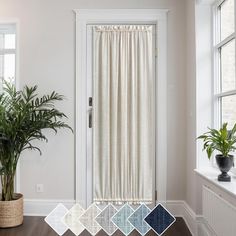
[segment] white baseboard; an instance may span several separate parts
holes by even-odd
[[[164,204],[167,208],[174,216],[178,217],[182,217],[185,221],[192,235],[193,236],[214,236],[214,234],[201,215],[196,215],[195,213],[189,206],[185,201],[181,201],[180,200],[176,201],[168,201]],[[60,202],[64,205],[69,209],[75,204],[75,200],[70,200],[46,199],[24,199],[24,215],[27,216],[47,216]]]
[[[196,215],[192,210],[187,204],[185,201],[167,201],[166,206],[167,208],[174,216],[178,217],[182,217],[185,221],[190,231],[193,236],[198,236],[197,234],[197,230]]]
[[[24,215],[27,216],[46,216],[60,203],[61,203],[66,207],[69,209],[75,204],[75,200],[69,200],[47,199],[24,199]]]
[[[190,231],[192,235],[193,236],[215,236],[214,232],[211,230],[207,223],[201,215],[196,215],[196,214],[185,201],[167,201],[166,206],[167,208],[174,216],[183,218]]]

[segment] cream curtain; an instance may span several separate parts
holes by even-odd
[[[94,44],[94,72],[93,76],[94,82],[93,94],[94,98],[94,106],[93,110],[94,124],[93,130],[94,196],[94,202],[151,202],[153,194],[153,186],[154,176],[153,169],[155,152],[154,148],[155,134],[155,130],[154,121],[155,117],[154,98],[154,78],[152,26],[121,25],[119,26],[94,26],[93,32]]]

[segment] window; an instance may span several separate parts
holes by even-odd
[[[231,129],[236,122],[236,78],[235,57],[236,59],[235,50],[236,41],[235,36],[235,10],[236,0],[218,0],[214,8],[214,28],[213,46],[214,58],[214,69],[213,73],[214,77],[214,117],[214,124],[215,128],[219,128],[223,123],[228,122],[228,129]],[[233,171],[236,173],[236,167]]]
[[[214,21],[215,25],[214,29],[214,113],[215,127],[220,127],[223,123],[227,122],[229,130],[236,122],[236,97],[235,60],[235,0],[220,0],[215,7]]]
[[[16,65],[16,34],[15,25],[11,24],[0,24],[0,93],[2,90],[2,81],[5,80],[9,82],[15,83]]]

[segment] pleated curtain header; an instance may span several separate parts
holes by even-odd
[[[97,32],[117,32],[130,32],[139,31],[146,32],[144,31],[152,32],[152,26],[150,25],[101,25],[99,26],[95,26],[94,29]]]

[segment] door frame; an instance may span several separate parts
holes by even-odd
[[[92,24],[146,24],[154,24],[156,27],[156,54],[157,52],[155,82],[156,80],[156,145],[156,185],[158,202],[165,203],[166,201],[167,164],[167,21],[168,9],[75,9],[76,19],[76,93],[75,100],[76,98],[75,129],[75,200],[84,207],[88,207],[87,194],[88,191],[87,186],[87,165],[89,165],[87,158],[87,104],[88,106],[87,95],[87,25]]]

